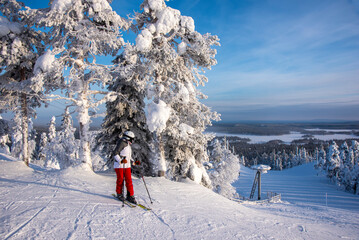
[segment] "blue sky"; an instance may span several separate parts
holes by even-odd
[[[203,102],[221,114],[223,121],[264,120],[315,120],[322,119],[345,120],[359,120],[359,0],[170,0],[166,5],[180,10],[182,14],[193,17],[198,32],[218,35],[221,41],[217,56],[218,64],[205,74],[209,77],[209,82],[202,90],[209,98]],[[120,15],[125,16],[139,10],[142,0],[113,0],[112,6]],[[46,0],[26,0],[25,4],[33,8],[47,7]]]

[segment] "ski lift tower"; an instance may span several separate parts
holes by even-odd
[[[261,200],[261,174],[267,173],[271,168],[270,166],[266,165],[255,165],[251,167],[251,169],[256,170],[257,170],[253,184],[252,189],[250,196],[250,199],[253,199],[257,184],[258,186],[258,200]]]

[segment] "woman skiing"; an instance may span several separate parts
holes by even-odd
[[[117,176],[116,187],[117,198],[122,201],[125,200],[123,192],[124,179],[126,183],[127,193],[126,200],[132,203],[137,204],[137,202],[134,196],[133,184],[132,183],[131,171],[132,151],[131,145],[133,142],[135,137],[134,133],[130,131],[126,131],[117,143],[113,156],[114,156],[114,168]],[[139,161],[136,161],[134,165],[140,165]]]

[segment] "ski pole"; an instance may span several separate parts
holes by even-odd
[[[125,171],[124,173],[125,169],[125,163],[122,159],[123,163],[123,167],[122,171],[123,170],[122,172],[123,176],[123,180],[122,185],[123,183],[122,188],[122,200],[123,206],[121,207],[124,207],[125,198],[124,195],[125,191],[124,193],[125,183]]]
[[[141,173],[142,179],[143,181],[147,192],[150,200],[151,204],[153,204],[152,200],[147,187],[146,183],[142,174]]]

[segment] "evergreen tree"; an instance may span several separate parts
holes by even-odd
[[[53,116],[50,123],[48,133],[48,137],[47,139],[48,141],[44,148],[42,152],[45,156],[45,159],[44,166],[48,168],[55,169],[60,169],[60,159],[58,155],[59,151],[58,148],[62,146],[59,145],[55,124],[56,126],[56,118]]]
[[[350,149],[350,154],[351,158],[350,163],[351,161],[352,168],[350,172],[350,185],[352,190],[355,194],[359,194],[359,144],[357,141],[353,140]]]
[[[146,65],[147,91],[146,96],[148,100],[146,114],[148,129],[153,133],[153,151],[158,154],[153,160],[154,171],[165,172],[167,177],[173,179],[188,177],[198,180],[204,185],[210,186],[209,179],[203,166],[203,162],[208,160],[206,145],[211,138],[203,133],[206,127],[211,124],[211,120],[219,120],[219,116],[198,100],[207,97],[195,88],[208,81],[204,74],[205,70],[216,64],[215,56],[216,52],[213,46],[219,45],[217,36],[207,34],[203,35],[195,31],[194,20],[190,17],[184,16],[177,10],[166,6],[163,0],[145,0],[141,5],[143,12],[136,14],[134,26],[137,30],[136,47],[139,52],[140,61]]]
[[[48,143],[48,138],[46,132],[43,132],[41,135],[38,147],[38,152],[37,157],[38,155],[37,159],[39,163],[39,165],[44,165],[46,160],[46,155],[45,150]]]
[[[45,39],[45,35],[33,28],[33,19],[26,13],[24,4],[15,0],[0,0],[0,10],[3,16],[0,16],[0,49],[1,53],[0,58],[0,109],[6,109],[15,112],[21,113],[21,124],[16,127],[22,131],[16,140],[21,139],[22,143],[21,153],[17,152],[13,152],[16,156],[20,156],[28,166],[30,160],[30,156],[28,142],[28,120],[30,115],[34,113],[33,108],[40,106],[42,93],[36,86],[37,82],[32,80],[34,65],[39,55],[42,54],[44,48],[43,43]]]
[[[331,145],[329,147],[328,151],[326,164],[325,166],[327,170],[327,173],[328,177],[334,181],[336,181],[336,179],[338,179],[339,170],[340,164],[340,160],[338,146],[334,140]]]
[[[54,115],[51,119],[48,132],[48,142],[51,142],[55,140],[57,135],[56,130],[56,118]]]
[[[213,148],[209,157],[209,163],[206,164],[208,173],[212,184],[213,191],[214,191],[226,197],[231,198],[236,196],[236,190],[231,184],[239,178],[240,163],[238,157],[231,152],[228,147],[228,143],[225,139],[223,142],[218,141],[218,139],[214,139],[211,144]]]
[[[318,157],[318,168],[322,170],[327,170],[325,169],[326,163],[326,151],[324,150],[324,146],[322,145],[319,152]]]
[[[106,103],[106,113],[102,126],[102,130],[97,137],[97,146],[102,146],[103,153],[108,158],[107,167],[113,167],[113,161],[112,154],[117,142],[125,131],[130,130],[135,133],[135,141],[132,146],[134,149],[133,154],[133,158],[140,161],[145,174],[150,175],[151,169],[149,160],[150,154],[150,149],[149,145],[152,136],[148,129],[146,122],[145,107],[145,98],[146,74],[145,76],[146,69],[143,64],[137,56],[137,51],[132,45],[127,45],[125,49],[115,61],[117,65],[113,72],[114,80],[109,86],[109,91],[118,92],[116,100]]]
[[[10,154],[9,144],[11,143],[9,136],[10,130],[10,126],[9,128],[8,122],[4,121],[0,114],[0,153]]]
[[[17,111],[15,111],[15,113],[12,123],[13,121],[11,140],[11,154],[13,157],[21,159],[23,157],[23,153],[22,149],[24,148],[23,143],[24,143],[23,139],[23,135],[22,126],[25,126],[22,124],[23,120],[21,117],[21,113]]]
[[[62,169],[76,164],[78,157],[78,144],[75,138],[75,133],[76,129],[73,126],[73,121],[68,108],[67,106],[64,112],[61,125],[60,130],[58,133],[58,144],[60,145],[58,149],[59,150],[58,154],[60,161],[60,166]]]

